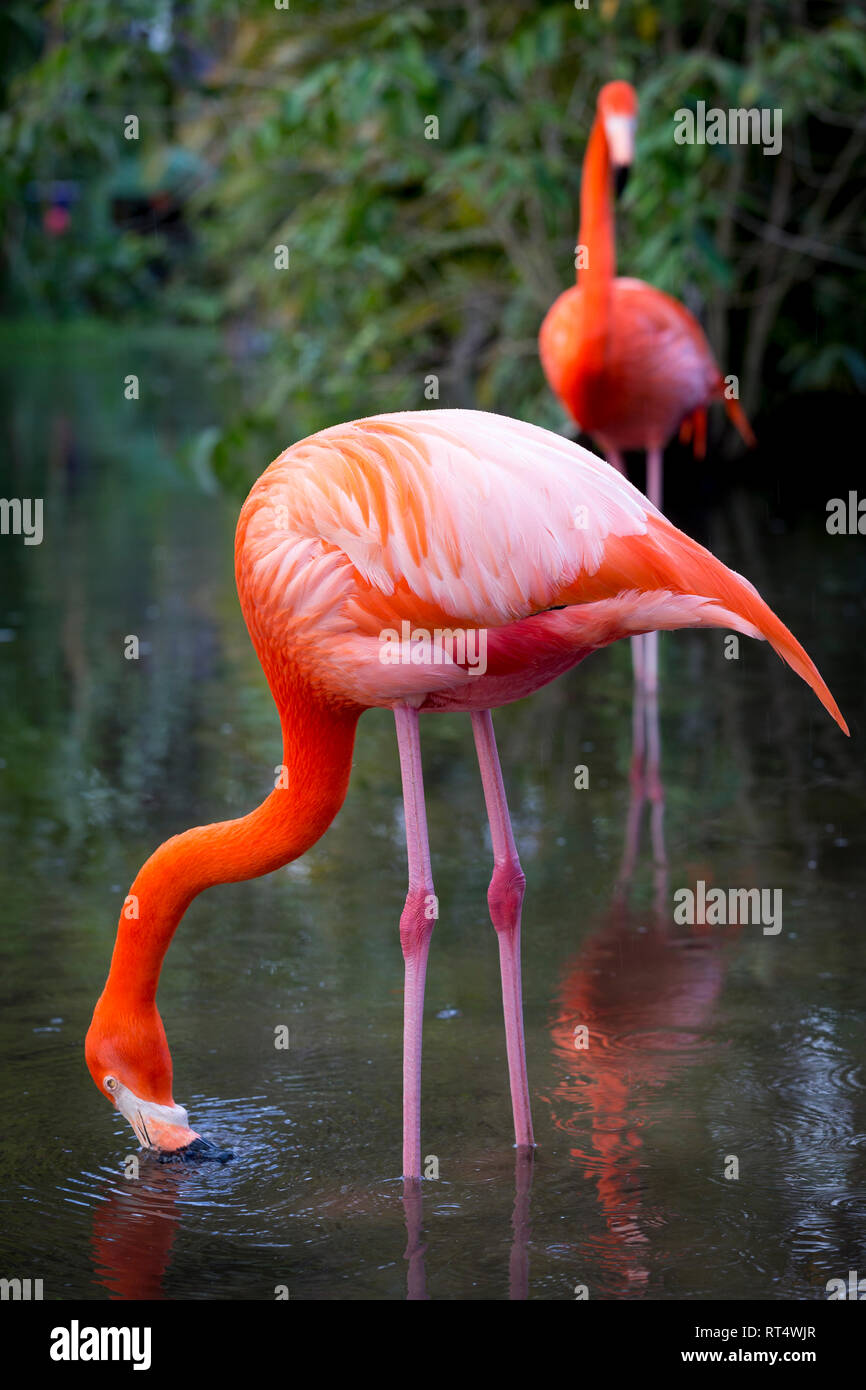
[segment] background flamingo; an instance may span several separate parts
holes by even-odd
[[[633,87],[624,81],[606,83],[600,92],[582,172],[578,250],[586,260],[577,283],[558,297],[544,318],[539,337],[540,359],[549,384],[573,419],[602,446],[609,461],[622,472],[624,450],[645,450],[647,455],[647,495],[656,507],[662,507],[662,458],[665,445],[678,429],[694,440],[694,453],[701,458],[705,451],[707,403],[719,398],[748,445],[755,439],[738,401],[725,396],[725,382],[700,325],[679,301],[638,279],[617,277],[613,204],[613,178],[621,188],[633,159],[638,100]],[[644,642],[633,643],[636,679],[654,690],[657,677],[657,635],[653,634]]]
[[[399,931],[405,962],[403,1175],[412,1181],[421,1175],[420,1118],[421,1042],[426,960],[437,911],[428,847],[419,737],[419,712],[438,709],[470,711],[491,832],[494,867],[487,900],[499,943],[509,1073],[517,1145],[533,1145],[523,1037],[519,940],[524,881],[513,838],[490,714],[491,708],[527,695],[603,645],[647,629],[719,625],[768,640],[808,683],[844,730],[839,710],[809,657],[751,586],[674,527],[622,476],[579,446],[531,425],[479,412],[444,410],[373,417],[324,430],[284,451],[255,484],[241,512],[236,537],[236,580],[246,623],[278,708],[282,725],[284,774],[258,809],[240,819],[191,829],[166,842],[143,864],[121,913],[110,973],[86,1039],[87,1062],[96,1085],[130,1121],[144,1146],[176,1153],[204,1147],[172,1093],[172,1063],[155,997],[162,962],[175,928],[193,898],[210,885],[256,877],[299,857],[325,832],[347,793],[357,720],[366,707],[394,709],[403,784],[410,883]],[[444,639],[427,658],[414,636],[439,629],[471,629],[488,635],[485,673],[451,659]],[[413,635],[400,649],[401,662],[384,664],[382,634],[407,622]]]

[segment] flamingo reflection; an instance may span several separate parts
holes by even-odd
[[[147,1164],[146,1180],[112,1187],[94,1210],[91,1242],[95,1282],[107,1290],[111,1300],[161,1300],[167,1297],[164,1284],[181,1218],[179,1198],[185,1172],[174,1165]],[[510,1300],[527,1300],[529,1283],[529,1214],[533,1167],[533,1151],[516,1150],[515,1163],[515,1189],[508,1287]],[[421,1185],[412,1182],[403,1184],[403,1205],[406,1227],[407,1301],[428,1301],[425,1266],[426,1243],[423,1237],[423,1201]]]
[[[656,681],[647,691],[635,686],[632,765],[623,857],[611,906],[583,946],[565,965],[557,995],[558,1011],[551,1028],[558,1080],[549,1099],[554,1125],[569,1137],[571,1159],[594,1184],[606,1227],[600,1258],[613,1294],[642,1294],[650,1283],[648,1230],[663,1217],[647,1208],[644,1147],[648,1128],[674,1116],[674,1102],[659,1104],[659,1091],[706,1056],[705,1032],[728,965],[720,936],[704,930],[700,935],[673,926],[664,832],[664,790],[660,772],[661,747]],[[642,826],[648,801],[655,902],[650,913],[630,905],[632,882],[640,851]]]
[[[163,1284],[180,1218],[178,1207],[178,1173],[168,1166],[152,1164],[148,1166],[147,1181],[131,1181],[127,1186],[110,1189],[106,1200],[98,1205],[94,1211],[92,1244],[95,1281],[106,1289],[113,1300],[161,1300],[166,1297]]]
[[[515,1150],[514,1189],[514,1202],[512,1214],[512,1239],[509,1262],[508,1293],[509,1301],[525,1301],[529,1295],[529,1260],[530,1204],[535,1152],[521,1147]],[[425,1301],[430,1299],[426,1288],[425,1255],[427,1247],[423,1240],[423,1199],[421,1186],[416,1183],[403,1181],[403,1203],[407,1234],[407,1242],[404,1258],[408,1263],[407,1282],[407,1301]]]
[[[426,1288],[425,1252],[427,1247],[422,1238],[423,1211],[421,1186],[417,1183],[403,1179],[403,1203],[407,1232],[407,1244],[404,1258],[408,1261],[407,1284],[407,1301],[428,1301],[429,1297]]]

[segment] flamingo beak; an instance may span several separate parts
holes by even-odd
[[[607,117],[604,126],[610,160],[614,173],[615,189],[618,196],[623,190],[627,181],[630,167],[633,161],[636,122],[634,118],[626,115],[613,115]]]
[[[189,1126],[187,1111],[177,1104],[163,1105],[141,1099],[119,1081],[115,1081],[110,1097],[132,1127],[142,1147],[158,1154],[163,1158],[214,1158],[223,1163],[234,1155],[225,1151],[220,1151]]]

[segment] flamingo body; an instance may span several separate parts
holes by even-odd
[[[601,88],[582,172],[579,250],[580,280],[557,298],[543,321],[539,337],[540,359],[551,388],[577,424],[601,443],[612,462],[621,467],[620,453],[628,449],[659,453],[671,437],[684,423],[694,433],[695,453],[703,453],[707,405],[714,399],[722,399],[728,413],[748,444],[755,440],[737,400],[728,398],[725,382],[700,325],[678,300],[639,280],[617,277],[613,204],[613,174],[625,174],[632,161],[637,112],[637,94],[627,82],[614,81]],[[651,499],[660,506],[660,492]]]
[[[284,772],[260,806],[237,820],[195,827],[163,843],[140,869],[121,912],[108,980],[95,1009],[85,1049],[96,1086],[128,1117],[145,1148],[184,1153],[202,1142],[173,1098],[171,1058],[155,1000],[162,962],[176,927],[193,897],[211,885],[257,877],[299,857],[327,830],[347,792],[357,720],[368,706],[394,708],[403,781],[410,887],[399,928],[406,967],[404,1030],[404,1177],[420,1176],[420,1072],[424,974],[435,914],[420,759],[418,712],[444,708],[470,711],[490,824],[495,867],[487,900],[499,940],[507,1048],[517,1144],[532,1145],[520,994],[519,928],[524,879],[513,840],[489,709],[529,694],[592,652],[623,636],[664,627],[719,625],[769,639],[845,728],[837,706],[807,654],[749,584],[670,524],[625,478],[580,446],[534,426],[481,412],[437,410],[375,417],[329,428],[285,450],[255,484],[240,514],[236,540],[236,576],[244,617],[274,696],[282,727]],[[416,633],[450,629],[487,634],[486,669],[453,658],[446,644],[415,648]],[[409,632],[398,662],[382,661],[383,631]]]
[[[556,299],[541,326],[539,341],[541,361],[551,387],[574,420],[609,452],[662,448],[687,418],[716,398],[724,400],[725,383],[700,325],[683,305],[670,296],[638,279],[618,277],[612,283],[604,356],[599,369],[587,362],[585,348],[589,337],[587,296],[580,285],[572,286]]]
[[[256,482],[241,512],[236,539],[236,575],[242,609],[265,668],[290,672],[324,703],[347,708],[490,709],[528,695],[598,648],[636,632],[685,626],[724,626],[769,638],[788,661],[807,657],[750,586],[673,526],[630,482],[580,445],[528,423],[477,411],[437,410],[376,416],[327,429],[285,450]],[[484,630],[488,642],[487,669],[482,675],[449,660],[445,650],[426,662],[408,647],[399,663],[383,664],[381,633],[400,631],[405,621],[418,630]]]
[[[438,410],[376,417],[327,430],[290,448],[274,462],[254,487],[239,519],[236,560],[239,595],[251,631],[267,623],[262,659],[277,652],[329,700],[365,706],[467,709],[486,708],[523,697],[575,663],[589,648],[576,645],[574,619],[550,611],[581,592],[582,576],[602,586],[598,594],[618,598],[620,587],[598,580],[607,538],[644,535],[650,510],[645,498],[586,450],[534,426],[481,412]],[[477,674],[452,662],[444,650],[427,662],[408,649],[399,663],[383,664],[381,632],[402,630],[404,621],[423,631],[485,629],[489,646],[486,673]],[[586,510],[586,527],[574,524],[580,507]]]

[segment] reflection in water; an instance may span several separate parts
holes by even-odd
[[[407,1301],[426,1301],[430,1298],[426,1290],[426,1276],[424,1259],[426,1244],[422,1243],[423,1202],[421,1185],[415,1180],[403,1179],[403,1202],[407,1232],[407,1244],[404,1258],[408,1261],[407,1294]]]
[[[515,1196],[512,1220],[513,1237],[511,1249],[509,1271],[509,1300],[514,1301],[523,1301],[529,1298],[529,1259],[528,1246],[530,1231],[530,1203],[534,1162],[534,1149],[518,1148],[515,1157]]]
[[[616,1291],[634,1291],[647,1284],[647,1227],[667,1218],[645,1212],[644,1174],[650,1165],[642,1153],[649,1127],[669,1120],[676,1110],[660,1101],[659,1090],[695,1063],[706,1061],[705,1031],[724,979],[725,961],[718,937],[675,937],[656,921],[648,927],[618,904],[566,967],[559,993],[559,1011],[551,1028],[558,1081],[550,1097],[553,1123],[570,1138],[569,1157],[595,1185],[607,1232],[598,1255]]]
[[[92,1246],[96,1282],[108,1290],[111,1298],[119,1300],[159,1300],[165,1297],[163,1283],[180,1217],[177,1198],[178,1170],[170,1165],[147,1164],[147,1178],[131,1181],[124,1187],[119,1185],[110,1189],[106,1200],[94,1208]]]
[[[529,1265],[530,1205],[535,1154],[533,1149],[515,1147],[514,1192],[508,1286],[510,1301],[526,1301],[529,1295]],[[423,1201],[424,1183],[403,1179],[403,1203],[407,1235],[407,1242],[404,1258],[408,1263],[407,1288],[407,1301],[429,1301],[426,1285],[425,1256],[427,1245],[423,1241]]]
[[[660,772],[661,749],[657,689],[634,688],[633,741],[629,799],[622,860],[611,908],[578,953],[567,963],[558,996],[559,1010],[551,1029],[559,1081],[550,1097],[553,1123],[572,1140],[569,1156],[595,1185],[607,1232],[597,1253],[615,1294],[645,1292],[650,1278],[647,1229],[665,1218],[646,1211],[643,1173],[649,1166],[642,1152],[648,1127],[667,1118],[657,1092],[686,1068],[705,1058],[704,1033],[724,978],[725,965],[719,936],[674,936],[667,887],[667,858],[664,840],[664,790]],[[654,909],[648,925],[627,905],[639,853],[643,809],[649,800],[654,882]]]
[[[142,1156],[140,1178],[126,1182],[120,1175],[102,1186],[92,1213],[91,1247],[94,1283],[107,1291],[112,1300],[159,1300],[177,1295],[166,1288],[166,1275],[171,1261],[175,1240],[191,1200],[201,1206],[201,1192],[194,1196],[190,1189],[191,1171],[187,1165],[160,1164]],[[525,1301],[529,1294],[529,1268],[530,1204],[534,1159],[533,1151],[517,1150],[515,1156],[512,1232],[508,1269],[508,1296],[511,1301]],[[427,1248],[423,1230],[424,1183],[402,1181],[402,1202],[406,1233],[405,1259],[407,1266],[406,1297],[408,1301],[429,1301],[426,1283],[425,1257]],[[377,1193],[330,1193],[330,1203],[317,1197],[316,1210],[338,1206],[341,1220],[358,1210],[372,1216],[378,1206]],[[256,1280],[256,1292],[259,1297],[268,1281]],[[207,1202],[204,1209],[215,1215],[216,1207]]]

